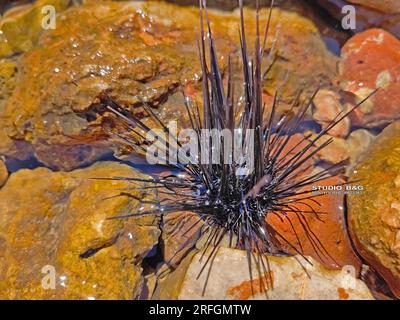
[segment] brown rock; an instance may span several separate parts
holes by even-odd
[[[158,241],[160,233],[153,217],[119,220],[107,220],[107,218],[133,211],[138,205],[138,201],[126,196],[116,197],[119,188],[126,188],[128,183],[120,181],[93,180],[94,177],[135,176],[140,175],[128,166],[110,162],[96,163],[91,167],[69,173],[53,172],[44,168],[32,170],[21,170],[11,175],[5,186],[0,191],[0,255],[0,298],[5,299],[132,299],[140,296],[144,286],[141,263],[142,259]],[[132,195],[141,196],[137,191],[131,191]],[[50,288],[54,282],[54,289]]]
[[[372,29],[353,36],[343,47],[340,66],[340,85],[343,90],[353,93],[355,95],[357,102],[362,100],[367,97],[370,93],[379,88],[378,92],[361,106],[354,111],[352,115],[352,122],[356,125],[371,127],[383,125],[391,122],[400,117],[400,98],[398,94],[400,88],[400,84],[397,80],[400,75],[400,71],[398,67],[400,60],[400,41],[388,33],[383,30],[377,29]]]
[[[349,148],[350,163],[352,165],[356,164],[357,160],[364,154],[370,145],[373,141],[375,137],[374,135],[367,130],[363,129],[359,129],[354,131],[353,131],[346,140]]]
[[[331,90],[325,89],[321,89],[315,97],[313,101],[315,106],[315,110],[313,114],[313,118],[323,127],[321,128],[326,128],[337,116],[341,112],[343,112],[344,108],[341,104],[340,99],[340,95]],[[337,137],[346,137],[348,134],[351,126],[350,119],[346,117],[328,132],[329,134]]]
[[[400,36],[400,16],[394,12],[383,12],[373,8],[378,7],[385,1],[363,0],[346,1],[344,0],[316,0],[318,4],[333,16],[340,23],[345,15],[342,12],[342,8],[350,2],[354,3],[359,2],[367,2],[375,4],[369,7],[356,4],[350,4],[355,8],[356,14],[355,18],[356,18],[355,30],[350,31],[357,33],[373,28],[377,28],[385,30],[399,38]]]
[[[332,139],[332,142],[324,148],[318,151],[317,155],[318,155],[320,159],[334,164],[339,163],[348,159],[350,152],[349,147],[345,139],[335,137],[328,134],[321,136],[321,138],[316,142],[316,146],[320,146],[324,143],[331,139]],[[312,136],[315,137],[315,135]]]
[[[13,55],[13,54],[28,51],[35,46],[41,34],[44,30],[42,23],[43,20],[47,21],[46,17],[48,13],[43,13],[42,8],[47,5],[50,5],[54,7],[56,13],[61,12],[69,6],[70,2],[69,0],[38,0],[33,4],[29,4],[17,6],[7,11],[4,16],[0,20],[0,58]]]
[[[146,114],[140,106],[140,100],[146,100],[163,120],[184,119],[186,114],[182,98],[177,89],[179,85],[194,85],[195,91],[199,91],[199,72],[197,43],[198,9],[194,7],[181,7],[169,4],[148,1],[128,3],[93,2],[66,10],[57,17],[57,29],[44,32],[38,41],[39,46],[24,54],[18,61],[17,86],[5,105],[2,122],[0,153],[15,158],[21,153],[15,141],[24,141],[29,143],[38,159],[51,168],[69,170],[92,162],[109,152],[107,131],[113,124],[113,118],[102,109],[97,98],[100,94],[106,92],[133,113],[143,118]],[[320,82],[327,84],[336,75],[335,58],[328,52],[318,34],[316,27],[308,20],[296,14],[275,9],[272,17],[270,45],[273,37],[280,28],[280,34],[276,48],[277,60],[272,69],[266,90],[273,94],[276,87],[284,82],[288,70],[290,75],[285,87],[285,96],[289,98],[301,87],[313,88]],[[226,13],[210,10],[209,15],[212,22],[221,62],[226,61],[227,54],[237,49],[240,44],[237,31],[238,11]],[[250,9],[245,12],[246,26],[250,43],[255,32],[255,11]],[[263,25],[267,16],[267,10],[262,10],[261,15]]]
[[[328,299],[332,300],[355,299],[373,299],[366,285],[344,270],[340,271],[331,271],[327,270],[317,262],[310,258],[311,265],[299,256],[295,257],[263,257],[265,266],[268,258],[270,269],[265,273],[260,274],[254,261],[252,261],[252,268],[253,278],[249,278],[249,269],[246,251],[224,248],[220,248],[213,262],[213,266],[209,276],[207,285],[203,295],[203,291],[208,274],[204,272],[197,278],[205,260],[199,261],[200,252],[194,257],[187,271],[177,299],[237,299],[241,300],[256,299],[287,300],[285,299],[304,300],[314,299],[323,300]],[[264,285],[259,285],[261,280]],[[303,266],[308,272],[304,272]]]
[[[321,181],[315,184],[315,187],[320,187],[321,191],[314,199],[317,203],[310,200],[304,200],[303,203],[296,204],[297,208],[306,212],[301,220],[293,213],[289,213],[287,217],[274,215],[268,215],[267,222],[276,230],[293,246],[288,245],[285,241],[281,241],[282,250],[292,254],[301,253],[308,256],[311,256],[329,269],[336,269],[348,265],[353,266],[358,273],[361,267],[361,263],[353,251],[347,235],[344,217],[344,198],[342,193],[335,194],[325,189],[330,186],[335,186],[344,182],[341,178],[333,177]],[[310,207],[318,213],[318,217],[311,211]]]
[[[195,245],[200,235],[200,229],[203,223],[197,214],[190,212],[178,212],[169,214],[164,217],[162,232],[162,239],[164,247],[163,254],[166,265],[173,267],[179,264],[183,257],[185,257],[188,253]]]
[[[8,175],[8,171],[6,166],[3,160],[0,160],[0,187],[2,187],[5,183],[7,181]]]
[[[194,255],[197,251],[191,251],[180,263],[178,267],[172,272],[163,277],[159,275],[158,276],[156,288],[152,297],[153,300],[174,300],[178,299],[179,294],[181,290],[186,273],[190,265]]]
[[[400,122],[395,122],[386,128],[375,140],[353,172],[351,179],[360,180],[364,187],[364,192],[360,195],[356,195],[348,197],[348,217],[351,234],[359,252],[384,278],[395,295],[400,298],[400,174],[400,138]]]

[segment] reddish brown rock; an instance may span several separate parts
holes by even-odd
[[[294,253],[303,252],[303,254],[311,256],[327,267],[332,269],[341,268],[346,265],[350,265],[359,271],[361,266],[361,263],[353,251],[349,240],[347,236],[346,227],[344,219],[344,198],[342,194],[336,194],[322,194],[314,198],[319,204],[313,202],[308,200],[303,201],[305,204],[296,204],[297,209],[309,212],[304,214],[304,218],[302,223],[295,213],[288,213],[290,221],[281,214],[277,215],[268,214],[268,222],[294,246],[296,250],[282,240],[282,246],[287,252]],[[344,182],[338,178],[328,178],[315,184],[318,186],[334,186]],[[305,228],[309,230],[308,234],[314,233],[315,236],[311,235],[312,240],[306,235]],[[319,213],[318,217],[311,211],[310,207]],[[309,229],[307,228],[308,223]],[[298,239],[300,240],[300,245]]]
[[[358,103],[376,89],[379,88],[378,92],[361,106],[352,113],[352,122],[357,125],[372,127],[386,124],[400,118],[400,97],[398,93],[400,90],[400,71],[399,67],[400,61],[400,41],[384,30],[376,29],[372,29],[353,36],[342,49],[340,68],[340,85],[343,90],[350,92],[354,94]]]

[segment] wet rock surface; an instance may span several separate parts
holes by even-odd
[[[15,7],[8,10],[0,20],[0,58],[14,55],[22,52],[26,52],[32,49],[37,43],[41,34],[44,30],[43,25],[50,21],[45,17],[48,15],[48,11],[42,11],[45,6],[52,6],[57,14],[58,13],[66,9],[72,1],[69,0],[38,0],[33,4],[29,4],[17,6],[15,2]]]
[[[348,172],[351,172],[353,166],[357,163],[358,159],[364,155],[375,138],[375,135],[369,131],[364,129],[359,129],[352,132],[349,136],[346,141],[349,149],[350,165],[348,168]]]
[[[169,267],[176,267],[181,261],[195,245],[200,235],[200,230],[203,224],[203,222],[199,216],[192,212],[177,212],[165,216],[163,222],[162,234],[163,252],[163,259]]]
[[[390,13],[400,13],[400,4],[398,1],[394,0],[383,0],[379,1],[369,0],[349,0],[349,2],[362,5],[368,7],[379,10],[380,11]]]
[[[328,271],[317,262],[310,258],[312,262],[312,266],[300,257],[281,257],[267,257],[271,268],[260,274],[254,261],[252,266],[254,278],[250,279],[246,252],[241,250],[220,248],[213,262],[213,266],[209,275],[208,283],[203,294],[204,284],[207,277],[207,271],[203,272],[198,280],[195,280],[204,264],[204,258],[200,261],[201,252],[194,256],[189,266],[185,265],[181,268],[187,270],[182,283],[177,290],[179,299],[237,299],[241,300],[256,299],[298,299],[302,300],[317,299],[349,300],[354,299],[374,299],[365,284],[344,271]],[[259,284],[261,278],[264,285]],[[177,271],[183,272],[178,267]],[[304,272],[303,266],[308,272]]]
[[[308,202],[301,209],[321,211],[322,215],[306,214],[303,221],[283,219],[268,215],[269,223],[296,247],[280,242],[281,253],[311,255],[314,266],[306,269],[314,276],[309,280],[294,258],[272,257],[273,275],[260,275],[276,282],[275,290],[261,288],[255,270],[253,282],[248,276],[247,260],[243,251],[221,248],[211,273],[209,290],[202,296],[204,273],[199,282],[195,280],[201,267],[196,252],[204,247],[204,236],[200,237],[201,219],[194,213],[182,212],[161,218],[150,217],[124,220],[106,220],[111,216],[139,210],[139,199],[115,196],[128,184],[123,182],[92,180],[92,177],[143,176],[134,169],[117,163],[101,162],[85,169],[75,170],[110,156],[115,149],[108,132],[119,129],[115,119],[100,102],[99,96],[107,94],[150,126],[157,126],[140,106],[144,99],[164,122],[177,119],[184,124],[188,122],[180,89],[201,104],[201,82],[196,41],[198,33],[198,9],[151,1],[82,1],[84,5],[70,6],[71,2],[63,0],[38,0],[33,4],[11,9],[0,20],[0,157],[0,212],[0,299],[179,299],[191,298],[266,299],[266,293],[273,299],[371,299],[371,294],[358,279],[354,288],[348,288],[346,284],[355,282],[339,269],[347,266],[358,277],[362,266],[348,239],[344,213],[345,207],[343,195],[323,195],[317,199],[319,204]],[[400,36],[398,9],[394,1],[353,0],[357,5],[357,32],[373,25],[382,28],[369,30],[352,37],[343,48],[338,72],[339,59],[329,51],[326,45],[330,32],[320,26],[321,17],[313,16],[314,23],[302,16],[301,4],[291,13],[293,1],[276,1],[280,8],[274,9],[268,46],[277,35],[273,53],[276,59],[264,84],[264,95],[269,109],[276,89],[282,90],[282,105],[287,109],[299,89],[303,89],[302,100],[321,87],[307,120],[313,120],[323,128],[341,111],[346,110],[378,88],[378,93],[332,130],[319,143],[333,137],[333,143],[317,156],[325,163],[349,162],[345,174],[365,180],[366,192],[349,199],[351,236],[364,261],[380,273],[396,295],[400,298],[399,219],[398,145],[399,127],[397,123],[386,129],[372,146],[375,131],[365,129],[385,126],[399,118],[398,84],[400,59],[400,41],[383,29]],[[229,53],[238,53],[238,11],[226,12],[210,10],[209,15],[224,72]],[[58,15],[56,30],[43,31],[41,8],[47,4],[55,5]],[[255,35],[254,9],[245,9],[246,29],[251,44]],[[237,6],[230,1],[216,0],[208,4],[213,7],[232,10]],[[30,167],[40,164],[24,162],[34,157],[48,168],[14,171],[26,165]],[[340,178],[332,178],[318,185],[333,185],[345,182]],[[263,9],[260,16],[263,26],[269,10]],[[197,5],[197,1],[176,0],[171,2]],[[153,196],[129,190],[137,198]],[[20,166],[9,165],[9,160],[21,160]],[[323,3],[344,3],[348,2],[332,0]],[[303,136],[296,133],[293,144]],[[234,79],[239,89],[242,79]],[[72,172],[54,172],[48,169]],[[271,1],[261,1],[264,6]]]
[[[371,98],[353,112],[352,123],[356,125],[371,127],[385,125],[400,117],[399,107],[400,99],[398,94],[400,87],[400,83],[398,82],[400,57],[400,41],[390,34],[383,30],[379,29],[372,29],[356,35],[349,40],[342,49],[340,68],[340,85],[343,90],[353,93],[356,98],[356,102],[364,99],[375,90],[379,89]]]
[[[354,170],[351,179],[362,181],[365,191],[360,195],[348,197],[348,216],[350,231],[360,253],[385,279],[397,297],[400,297],[400,205],[400,160],[399,156],[400,144],[400,122],[395,122],[384,130],[375,140]]]
[[[315,198],[315,202],[306,200],[302,203],[296,204],[297,209],[309,212],[300,219],[294,212],[288,214],[288,218],[271,214],[267,216],[268,223],[288,241],[281,240],[281,249],[288,253],[295,254],[300,254],[311,256],[329,269],[339,269],[347,265],[353,266],[357,273],[361,267],[361,263],[352,249],[349,239],[347,235],[344,213],[344,201],[343,194],[333,194],[333,192],[328,190],[323,190],[323,187],[340,185],[344,180],[337,178],[329,178],[315,184],[316,187],[321,187],[321,194]],[[318,215],[313,213],[310,208],[312,208]]]
[[[3,160],[0,160],[0,187],[2,187],[5,183],[8,177],[8,171],[6,166]]]
[[[195,90],[199,90],[199,70],[196,44],[198,13],[196,8],[184,8],[158,2],[89,3],[85,5],[71,8],[57,15],[57,29],[44,32],[40,37],[36,46],[17,60],[16,87],[5,103],[0,153],[12,157],[22,157],[18,143],[25,142],[32,146],[32,151],[39,161],[54,169],[70,170],[88,164],[110,153],[106,130],[113,122],[99,104],[98,95],[106,93],[133,113],[140,116],[147,116],[140,106],[141,100],[146,100],[162,119],[185,118],[183,99],[178,90],[179,86],[193,83]],[[276,50],[277,60],[271,71],[271,78],[265,88],[270,93],[289,76],[285,88],[288,100],[300,87],[313,88],[318,82],[329,83],[335,75],[335,57],[328,52],[315,27],[310,21],[294,13],[289,13],[275,9],[271,29],[271,39],[280,29]],[[223,62],[229,53],[236,51],[239,41],[237,32],[238,12],[222,13],[210,11],[210,19],[214,25],[216,42]],[[246,10],[247,29],[250,37],[255,34],[254,10]],[[263,23],[267,12],[262,11]]]
[[[327,89],[320,89],[316,95],[313,101],[315,108],[313,115],[313,119],[319,123],[323,129],[328,127],[339,113],[343,112],[347,109],[341,104],[341,98],[339,94],[331,90]],[[346,137],[349,132],[351,124],[349,117],[346,117],[339,123],[329,131],[329,134],[338,137]]]
[[[370,1],[356,0],[352,1],[336,0],[317,0],[318,5],[332,16],[337,22],[337,26],[340,26],[343,18],[345,16],[342,12],[342,8],[347,5],[350,5],[354,7],[356,13],[355,17],[356,21],[354,30],[348,30],[352,33],[357,33],[373,28],[380,28],[385,30],[398,37],[400,36],[400,18],[395,7],[398,7],[398,4],[387,6],[384,1]],[[365,6],[361,3],[365,3]]]
[[[141,264],[142,260],[157,242],[160,234],[157,220],[153,217],[119,220],[107,220],[107,218],[137,210],[138,201],[128,197],[113,197],[119,194],[118,189],[127,187],[127,183],[118,181],[92,180],[96,177],[131,176],[140,176],[136,171],[125,165],[109,162],[95,164],[87,169],[77,170],[69,173],[53,172],[45,168],[40,168],[33,170],[21,170],[11,175],[6,184],[0,191],[0,245],[1,249],[0,272],[0,299],[133,299],[139,297],[144,287],[144,280]],[[132,195],[141,196],[138,191],[132,191]]]

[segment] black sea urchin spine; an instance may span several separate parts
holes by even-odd
[[[341,112],[313,138],[309,135],[304,136],[295,146],[289,147],[289,141],[300,128],[317,90],[306,104],[300,106],[300,93],[294,100],[289,111],[277,117],[277,107],[279,103],[279,91],[275,94],[270,114],[266,117],[262,93],[262,83],[269,66],[263,63],[263,57],[266,52],[267,35],[271,19],[272,3],[264,36],[260,38],[259,9],[257,0],[256,21],[256,33],[253,57],[248,52],[242,1],[240,0],[240,33],[243,88],[243,103],[239,104],[235,91],[231,58],[228,63],[227,82],[224,86],[210,23],[204,1],[200,1],[200,29],[199,52],[202,75],[203,112],[185,96],[185,104],[192,129],[195,131],[200,153],[205,150],[210,158],[205,164],[198,161],[167,163],[167,170],[172,173],[168,176],[155,176],[150,179],[119,177],[111,178],[144,183],[146,188],[154,188],[163,198],[149,202],[153,208],[137,213],[131,213],[113,218],[139,217],[146,215],[164,215],[172,212],[189,211],[197,213],[204,223],[201,227],[202,234],[207,234],[203,256],[210,250],[199,276],[208,267],[208,274],[221,242],[227,235],[230,247],[240,248],[247,251],[251,279],[253,259],[261,276],[270,269],[261,257],[263,253],[279,254],[278,241],[285,243],[305,258],[300,240],[293,226],[292,219],[299,221],[318,256],[330,256],[318,238],[308,225],[305,215],[311,214],[317,217],[324,212],[315,211],[314,206],[320,206],[317,195],[313,194],[312,185],[337,173],[339,167],[335,165],[314,174],[305,174],[312,166],[309,161],[321,150],[333,141],[329,140],[316,147],[316,142],[364,101],[346,112]],[[201,132],[205,130],[228,130],[233,138],[238,139],[233,130],[239,130],[242,151],[254,154],[254,169],[247,175],[237,175],[237,170],[247,166],[249,159],[236,161],[230,152],[221,147],[218,152],[222,163],[211,162],[212,152],[203,149],[209,146],[202,141]],[[115,135],[136,149],[137,153],[144,156],[147,152],[142,143],[150,140],[145,136],[151,134],[151,129],[139,119],[131,115],[108,96],[102,96],[101,101],[125,126],[126,132]],[[278,216],[280,220],[288,220],[297,238],[297,244],[293,244],[266,222],[266,217],[270,214]],[[173,134],[171,140],[157,138],[163,146],[166,159],[171,153],[177,153],[182,144]],[[145,102],[142,107],[162,130],[171,137],[171,132]],[[249,144],[248,131],[254,134],[254,143]],[[299,204],[309,209],[301,210]],[[206,51],[210,59],[207,64]],[[222,146],[225,141],[220,137]]]

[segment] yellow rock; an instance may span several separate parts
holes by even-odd
[[[37,42],[43,30],[42,24],[42,20],[46,18],[47,12],[41,10],[47,5],[53,6],[56,13],[66,9],[70,2],[69,0],[38,0],[32,5],[26,5],[9,10],[0,21],[0,58],[6,56],[19,52],[25,52],[30,50]]]
[[[3,160],[0,160],[0,187],[3,186],[6,181],[8,177],[8,171],[6,166]]]
[[[54,172],[44,168],[29,170],[24,169],[12,174],[0,192],[0,299],[132,299],[140,295],[143,287],[143,280],[141,264],[142,259],[158,241],[160,233],[154,217],[111,220],[106,218],[138,210],[138,201],[126,196],[112,197],[119,194],[118,188],[126,188],[128,183],[121,181],[92,180],[96,177],[136,176],[140,174],[127,166],[113,162],[102,162],[87,168],[68,173]],[[136,191],[130,193],[140,198],[145,196]]]

